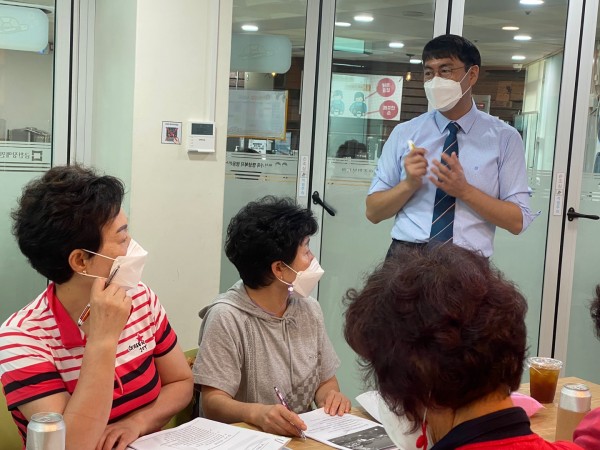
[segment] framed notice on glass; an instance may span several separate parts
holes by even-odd
[[[275,139],[284,140],[286,136],[286,126],[288,91],[270,91],[239,89],[233,89],[229,91],[228,137],[244,137],[260,139]]]
[[[330,108],[330,116],[349,117],[368,119],[379,119],[400,121],[400,109],[402,97],[403,77],[395,75],[353,74],[342,74],[332,73]]]

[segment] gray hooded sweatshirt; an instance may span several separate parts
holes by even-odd
[[[319,385],[334,376],[340,362],[326,333],[321,309],[316,299],[291,297],[284,315],[280,318],[272,316],[253,303],[240,280],[226,292],[218,296],[213,303],[201,310],[199,314],[203,321],[200,329],[198,354],[193,368],[195,383],[212,387],[224,391],[236,400],[249,403],[279,404],[274,391],[275,385],[284,394],[291,409],[298,414],[311,409],[315,393]]]

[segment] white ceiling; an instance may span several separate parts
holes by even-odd
[[[512,65],[511,55],[518,54],[526,56],[525,65],[561,50],[564,44],[568,0],[546,0],[542,6],[523,6],[516,0],[465,0],[464,36],[473,41],[481,51],[483,64],[493,66]],[[335,52],[334,58],[375,61],[408,62],[409,54],[420,55],[423,47],[433,34],[434,0],[336,0],[336,20],[349,22],[353,25],[349,28],[335,27],[336,36],[365,40],[366,54]],[[242,23],[253,23],[259,26],[260,33],[285,35],[291,38],[294,56],[303,56],[307,0],[233,0],[233,32],[240,32]],[[55,0],[19,0],[15,3],[30,4],[54,7]],[[353,20],[356,13],[369,13],[375,18],[372,23],[360,23]],[[531,35],[533,40],[526,42],[514,41],[513,36],[518,33]],[[54,42],[54,14],[49,12],[50,32],[49,41]],[[401,49],[390,49],[387,44],[391,41],[402,41],[406,46]],[[504,25],[515,25],[521,27],[518,32],[501,30]]]
[[[542,6],[523,6],[516,0],[465,0],[464,35],[480,48],[484,65],[512,65],[511,55],[518,54],[526,56],[524,65],[562,50],[565,35],[568,0],[546,0]],[[353,23],[350,28],[335,27],[336,36],[365,40],[365,46],[370,54],[360,55],[335,52],[335,58],[367,59],[373,61],[408,62],[408,54],[420,55],[423,47],[433,34],[434,0],[337,0],[336,20]],[[291,39],[295,56],[303,55],[306,14],[306,0],[234,0],[233,18],[233,32],[240,32],[242,23],[253,23],[259,26],[259,33],[286,35]],[[375,19],[370,23],[359,23],[353,20],[355,13],[370,13]],[[533,40],[519,43],[512,38],[519,33],[531,35]],[[401,49],[390,49],[387,44],[391,41],[402,41],[406,46]],[[518,32],[501,30],[504,25],[515,25],[521,27]]]

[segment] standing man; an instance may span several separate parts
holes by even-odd
[[[424,48],[422,58],[424,65],[424,89],[433,110],[395,127],[385,145],[366,200],[366,215],[371,222],[377,223],[395,215],[390,251],[397,245],[414,246],[432,241],[449,242],[478,251],[489,258],[493,251],[493,241],[496,225],[516,235],[525,230],[536,216],[529,210],[529,197],[523,143],[516,129],[476,108],[471,91],[478,79],[481,61],[480,52],[471,42],[460,36],[448,34],[434,38]]]

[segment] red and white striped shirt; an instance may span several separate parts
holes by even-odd
[[[9,409],[25,442],[27,421],[19,410],[19,406],[40,398],[61,392],[73,393],[77,383],[87,338],[69,315],[55,294],[55,286],[52,282],[37,299],[10,317],[0,328],[0,376]],[[137,292],[132,296],[132,309],[127,323],[119,338],[115,366],[115,378],[112,408],[109,419],[111,423],[156,399],[161,389],[161,382],[153,359],[170,353],[178,340],[168,321],[165,311],[155,294],[145,284],[139,283]]]

